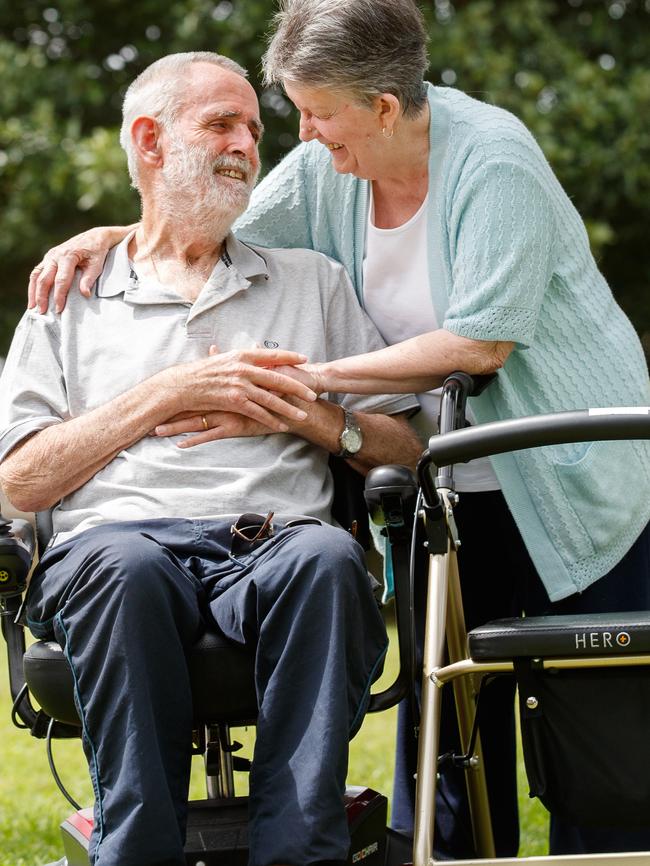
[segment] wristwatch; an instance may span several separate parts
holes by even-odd
[[[347,409],[343,409],[344,415],[344,427],[339,438],[340,450],[336,456],[346,458],[352,457],[361,449],[363,442],[363,435],[360,427],[353,413]]]

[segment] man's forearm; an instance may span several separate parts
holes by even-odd
[[[235,411],[278,430],[277,414],[297,421],[305,417],[305,411],[284,400],[283,395],[291,395],[308,403],[316,396],[300,382],[274,372],[273,365],[295,364],[304,361],[304,356],[285,350],[252,349],[241,352],[216,353],[198,360],[163,370],[102,406],[74,419],[46,428],[16,447],[0,465],[0,483],[9,499],[21,510],[30,511],[46,508],[82,485],[120,452],[141,439],[167,419],[183,412]]]
[[[421,442],[406,420],[404,416],[391,416],[379,414],[357,414],[356,417],[359,421],[363,436],[363,446],[356,455],[348,460],[351,466],[363,475],[376,466],[396,463],[414,468],[423,450]]]
[[[419,439],[403,416],[398,415],[394,416],[370,413],[354,413],[362,432],[363,442],[361,450],[348,462],[360,473],[365,474],[374,466],[390,463],[399,463],[414,467],[423,449]],[[290,423],[290,431],[312,443],[321,447],[333,454],[338,453],[341,448],[339,438],[344,426],[343,411],[339,405],[321,399],[307,407],[307,418],[301,422]]]
[[[154,387],[152,380],[147,380],[87,414],[47,428],[37,433],[14,448],[0,465],[0,485],[11,503],[22,511],[37,511],[50,507],[66,495],[79,488],[112,460],[118,453],[146,436],[156,425],[173,411],[172,395]]]

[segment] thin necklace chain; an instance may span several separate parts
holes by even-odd
[[[145,247],[149,249],[147,256],[151,263],[156,278],[159,284],[165,285],[160,276],[156,262],[157,257],[153,247],[149,247],[148,240],[143,231],[143,239],[145,243]],[[186,260],[184,267],[185,271],[191,273],[196,271],[193,264]],[[224,257],[225,252],[225,244],[220,254],[216,257],[215,261]],[[214,266],[213,264],[210,268],[210,273]]]

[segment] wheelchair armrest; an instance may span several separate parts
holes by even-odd
[[[17,620],[22,603],[22,596],[27,584],[27,578],[32,566],[36,551],[36,540],[33,526],[24,519],[5,520],[0,513],[0,620],[2,633],[7,645],[7,656],[10,688],[15,714],[25,726],[33,729],[37,715],[29,700],[25,690],[25,680],[23,668],[23,658],[26,648],[24,630]]]
[[[13,704],[13,710],[12,717],[18,726],[28,728],[34,733],[37,729],[37,723],[39,715],[32,705],[27,691],[23,663],[26,647],[24,628],[17,620],[22,603],[22,596],[14,594],[4,598],[0,598],[0,624],[3,636],[7,645],[7,659],[10,691]]]
[[[367,552],[372,546],[368,516],[364,499],[364,477],[354,469],[342,458],[331,455],[329,459],[329,467],[334,483],[334,495],[332,505],[332,515],[341,527],[349,531],[355,526],[355,538]]]

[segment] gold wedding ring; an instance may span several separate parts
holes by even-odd
[[[209,430],[209,427],[208,422],[205,415],[202,415],[201,418],[204,430]]]

